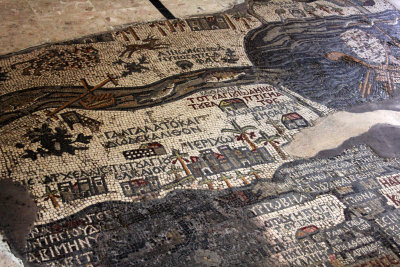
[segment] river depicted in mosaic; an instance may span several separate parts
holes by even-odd
[[[4,205],[2,216],[14,208],[24,219],[6,217],[1,226],[14,252],[31,266],[391,266],[399,265],[400,165],[395,151],[386,158],[369,136],[397,136],[397,131],[379,124],[369,132],[337,148],[308,159],[293,156],[287,149],[297,134],[313,128],[322,120],[341,110],[376,110],[397,98],[399,78],[399,13],[382,1],[333,1],[249,1],[239,8],[213,15],[128,25],[113,31],[66,42],[42,46],[0,57],[0,176],[3,183],[0,198]]]

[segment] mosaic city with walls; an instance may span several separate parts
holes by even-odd
[[[253,0],[231,10],[213,15],[126,25],[114,31],[34,48],[0,57],[0,199],[6,205],[0,211],[5,219],[0,225],[13,251],[29,266],[396,266],[400,266],[400,153],[386,156],[366,135],[390,133],[400,139],[400,130],[379,124],[363,136],[352,138],[336,149],[322,152],[311,158],[293,156],[286,147],[296,142],[295,136],[316,126],[316,122],[341,111],[370,112],[380,109],[400,110],[390,101],[397,101],[400,81],[400,13],[383,0]],[[325,140],[310,140],[309,147]]]

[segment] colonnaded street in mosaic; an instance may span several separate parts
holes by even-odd
[[[340,114],[385,114],[400,110],[396,104],[400,80],[400,39],[399,12],[386,2],[379,0],[253,0],[222,13],[204,16],[127,25],[116,30],[65,42],[40,46],[0,57],[0,170],[1,228],[14,253],[28,266],[375,266],[400,266],[400,161],[399,128],[386,124],[379,124],[330,148],[306,157],[297,156],[292,147],[300,144],[300,134],[317,129],[319,121]],[[328,142],[328,134],[316,139],[309,138],[301,149],[302,153]],[[393,140],[393,151],[378,142],[383,135]],[[340,121],[331,128],[341,128]]]

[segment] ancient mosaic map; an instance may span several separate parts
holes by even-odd
[[[128,25],[114,31],[65,42],[43,46],[0,57],[0,158],[1,198],[17,215],[12,222],[1,223],[11,245],[27,264],[34,266],[378,266],[400,265],[400,163],[398,157],[383,157],[367,142],[355,142],[330,154],[304,159],[291,155],[286,148],[296,134],[315,126],[315,121],[338,111],[375,103],[375,108],[395,100],[400,81],[400,41],[399,12],[382,0],[336,0],[322,1],[304,0],[266,1],[250,1],[236,9],[212,15]]]

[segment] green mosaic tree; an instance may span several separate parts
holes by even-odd
[[[59,206],[58,202],[56,198],[60,198],[60,196],[55,194],[58,192],[55,190],[51,190],[49,186],[46,186],[46,192],[44,196],[43,196],[45,201],[49,200],[50,199],[52,204],[55,208],[59,208]]]
[[[256,179],[261,179],[261,177],[259,175],[260,171],[253,168],[251,168],[249,173],[248,174],[249,176],[253,175]]]
[[[249,135],[251,136],[255,133],[249,133],[250,130],[256,129],[256,127],[252,126],[246,126],[242,127],[237,124],[235,120],[232,120],[231,123],[233,127],[233,129],[222,129],[221,132],[228,132],[236,134],[239,134],[238,139],[238,140],[242,140],[246,141],[249,146],[250,146],[252,150],[256,150],[258,148],[257,147],[250,139]]]
[[[172,165],[170,169],[167,173],[171,175],[171,174],[175,174],[174,175],[177,181],[178,181],[182,178],[180,174],[178,173],[184,171],[184,169],[180,168],[178,168],[174,165]]]
[[[285,130],[279,126],[277,122],[275,121],[269,120],[268,123],[272,125],[275,129],[277,132],[279,136],[283,136],[285,134]]]
[[[175,164],[178,160],[179,162],[183,168],[187,176],[190,176],[191,174],[191,173],[186,164],[185,161],[187,161],[187,160],[183,158],[188,156],[188,153],[183,153],[176,149],[173,149],[171,157],[171,160],[173,160],[173,164]]]
[[[212,180],[205,177],[199,182],[200,185],[205,184],[207,184],[210,190],[213,190],[214,188],[212,184]]]
[[[232,176],[229,176],[225,174],[221,174],[219,178],[219,180],[221,180],[225,182],[229,189],[230,188],[232,187],[232,186],[229,180],[230,179],[232,179]]]
[[[240,178],[246,186],[247,185],[250,183],[244,178],[247,176],[239,171],[235,171],[237,178]]]
[[[280,157],[285,160],[287,157],[276,143],[275,139],[279,138],[278,137],[277,135],[272,136],[268,136],[265,132],[261,131],[259,133],[261,137],[260,137],[255,141],[258,143],[264,143],[264,145],[266,145],[270,144],[277,152]]]

